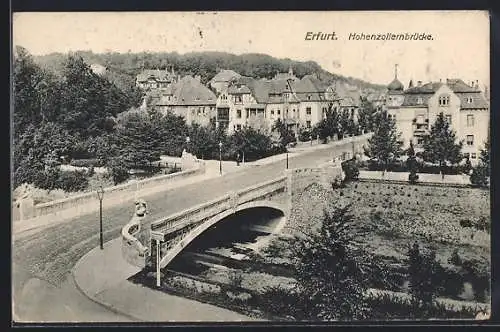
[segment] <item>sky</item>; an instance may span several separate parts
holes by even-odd
[[[475,11],[395,12],[318,12],[161,12],[15,13],[13,19],[13,45],[23,46],[34,55],[82,50],[90,50],[94,52],[161,52],[223,51],[236,54],[249,53],[263,53],[280,58],[288,58],[300,61],[315,61],[328,71],[365,80],[373,83],[387,84],[394,78],[395,64],[398,64],[398,77],[404,85],[408,85],[409,80],[426,82],[449,78],[461,78],[468,83],[473,80],[479,80],[481,86],[489,85],[489,42],[489,19],[488,12]],[[407,33],[431,33],[433,40],[418,41],[376,40],[348,40],[351,33],[366,34]],[[308,32],[335,33],[337,40],[305,40]]]

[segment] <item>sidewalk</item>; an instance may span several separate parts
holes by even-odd
[[[123,260],[121,252],[121,237],[105,243],[103,251],[98,247],[90,251],[78,261],[72,272],[77,287],[82,293],[93,301],[117,313],[137,321],[176,322],[217,321],[221,322],[234,321],[255,321],[256,319],[219,307],[171,295],[129,282],[128,278],[140,271],[140,268],[132,266]]]

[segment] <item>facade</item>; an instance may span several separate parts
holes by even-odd
[[[156,89],[167,88],[171,83],[175,83],[178,79],[175,74],[173,67],[170,73],[167,69],[163,70],[155,69],[157,70],[143,70],[136,78],[136,86],[144,90],[151,90]]]
[[[177,82],[171,84],[166,88],[158,90],[158,100],[153,103],[155,109],[165,114],[169,113],[184,117],[188,124],[195,123],[206,126],[210,125],[210,120],[216,118],[215,109],[217,97],[213,92],[200,82],[200,77],[185,76]]]
[[[217,100],[217,116],[216,121],[217,125],[226,127],[230,133],[247,126],[251,126],[259,130],[270,130],[278,118],[297,134],[302,129],[311,128],[323,119],[330,105],[338,110],[348,109],[353,116],[357,116],[357,111],[360,102],[359,93],[336,84],[331,84],[311,75],[307,75],[300,79],[294,76],[291,68],[288,73],[279,73],[272,79],[255,79],[247,77],[242,77],[230,83],[227,90],[221,93]]]
[[[389,116],[395,120],[398,129],[401,133],[405,148],[409,146],[409,142],[412,141],[417,151],[422,148],[424,137],[429,134],[431,126],[435,121],[438,115],[442,112],[456,134],[458,139],[463,141],[463,152],[466,157],[470,157],[471,163],[477,163],[479,154],[487,139],[489,131],[489,106],[487,101],[476,82],[469,85],[460,79],[446,79],[446,81],[424,83],[420,81],[414,86],[403,91],[402,87],[394,81],[388,86],[388,102],[386,106]]]

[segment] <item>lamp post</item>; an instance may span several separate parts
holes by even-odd
[[[186,152],[190,153],[188,152],[190,152],[189,149],[190,138],[188,135],[186,138]]]
[[[102,216],[102,202],[104,194],[104,190],[103,190],[102,186],[99,186],[98,190],[97,188],[97,193],[100,204],[99,214],[100,230],[100,249],[103,250],[103,235]]]
[[[313,139],[312,134],[309,136],[310,140],[310,144],[312,147],[312,137]]]
[[[219,145],[219,167],[220,175],[222,175],[222,143],[220,140]]]
[[[288,151],[287,149],[286,156],[286,169],[290,168],[289,167],[288,152]]]

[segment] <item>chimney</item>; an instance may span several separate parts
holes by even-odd
[[[478,89],[479,89],[479,84],[477,79],[476,81],[475,88]]]
[[[417,86],[420,87],[422,86],[422,81],[420,80],[418,81],[417,82]]]

